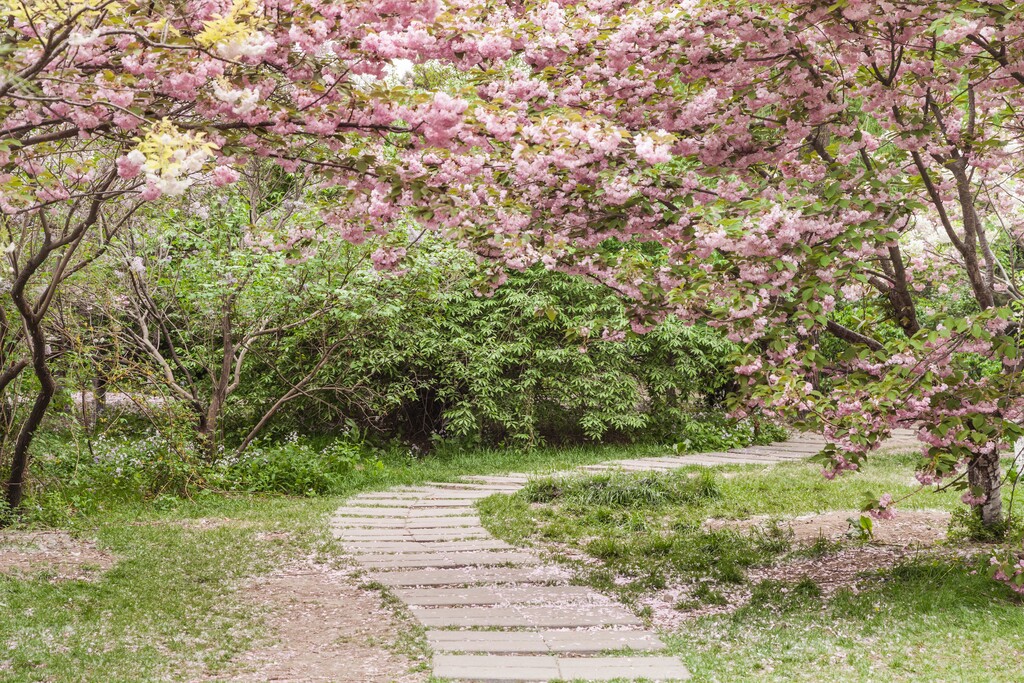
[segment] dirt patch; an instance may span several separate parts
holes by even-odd
[[[0,573],[27,576],[42,573],[48,574],[53,581],[77,580],[93,580],[116,563],[116,559],[113,555],[98,548],[94,540],[76,538],[63,531],[0,531]]]
[[[794,559],[769,567],[755,569],[748,572],[748,579],[754,584],[767,580],[795,582],[808,577],[818,586],[824,597],[829,597],[842,588],[857,592],[864,574],[890,568],[920,551],[913,548],[890,545],[879,545],[871,544],[847,548],[819,558],[802,558]]]
[[[794,583],[806,578],[813,581],[826,599],[842,589],[858,592],[865,584],[865,575],[888,569],[916,555],[938,553],[937,543],[945,538],[950,516],[948,512],[934,510],[900,511],[892,520],[874,520],[875,539],[868,544],[849,540],[849,517],[857,518],[861,513],[852,511],[838,511],[779,520],[763,516],[742,520],[707,520],[703,526],[708,529],[730,528],[750,532],[776,525],[792,531],[793,542],[797,548],[810,546],[822,539],[837,544],[831,548],[825,547],[820,555],[791,557],[771,566],[747,570],[747,583],[740,585],[707,584],[719,598],[712,604],[700,599],[700,583],[675,585],[640,600],[638,604],[649,608],[653,626],[665,629],[677,628],[683,622],[704,616],[731,613],[749,602],[754,585],[767,580]],[[957,550],[941,550],[953,555]]]
[[[402,652],[401,639],[409,627],[383,606],[379,593],[361,589],[349,572],[308,561],[257,579],[246,592],[252,599],[265,607],[274,640],[264,647],[245,654],[235,662],[234,670],[226,675],[207,677],[207,681],[253,682],[278,681],[313,683],[358,683],[377,682],[418,683],[428,679],[426,671],[413,671],[421,662],[416,656]]]
[[[746,531],[775,524],[792,530],[794,541],[798,544],[810,544],[822,538],[833,542],[847,539],[850,528],[849,518],[858,519],[862,513],[856,511],[834,511],[825,513],[781,519],[773,519],[767,516],[758,516],[743,520],[708,519],[703,525],[710,530],[728,528]],[[907,546],[932,544],[944,539],[950,519],[950,513],[938,510],[913,510],[909,511],[899,511],[893,519],[883,520],[874,520],[874,544]]]

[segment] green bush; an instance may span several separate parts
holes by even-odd
[[[277,341],[275,350],[259,354],[275,364],[253,365],[250,371],[259,381],[243,383],[238,402],[258,409],[287,388],[277,378],[297,376],[317,355],[328,339],[345,338],[344,350],[323,368],[324,383],[333,388],[291,402],[271,427],[279,433],[331,431],[333,425],[348,419],[386,439],[395,438],[427,448],[442,440],[470,446],[499,444],[525,446],[603,441],[675,442],[687,435],[677,433],[686,415],[719,403],[732,380],[729,358],[735,347],[707,326],[688,326],[671,317],[643,336],[631,332],[627,307],[611,290],[572,276],[536,268],[514,274],[490,296],[479,296],[473,289],[478,267],[461,251],[436,243],[412,255],[403,275],[389,277],[363,272],[350,279],[348,295],[360,314],[323,321],[324,329],[307,329]]]
[[[671,431],[666,430],[665,439],[676,441],[676,450],[680,452],[698,452],[721,451],[758,444],[766,444],[782,440],[787,437],[787,430],[777,423],[762,419],[756,422],[751,419],[736,420],[725,417],[721,412],[700,414],[677,414]]]
[[[319,495],[341,490],[349,477],[382,467],[378,460],[369,455],[361,443],[340,439],[320,444],[294,436],[277,443],[256,442],[240,456],[225,453],[211,461],[208,453],[194,444],[178,444],[158,431],[147,436],[132,438],[104,438],[69,440],[65,435],[44,437],[39,446],[49,454],[38,459],[27,505],[26,516],[45,522],[89,512],[108,499],[156,499],[162,496],[189,496],[201,490],[211,490],[298,495]]]
[[[215,487],[227,490],[266,493],[317,495],[339,490],[345,477],[349,476],[358,468],[379,466],[379,462],[366,459],[361,445],[338,439],[323,448],[294,436],[280,443],[261,443],[252,445],[239,457],[232,456],[220,462],[214,470],[209,482]]]

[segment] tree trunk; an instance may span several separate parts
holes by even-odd
[[[968,473],[969,484],[973,492],[981,492],[985,498],[984,502],[974,506],[974,511],[985,528],[994,529],[1003,523],[1003,516],[1001,496],[1001,475],[998,452],[977,455],[969,466]]]
[[[223,404],[223,400],[219,393],[215,391],[205,416],[201,421],[201,426],[199,431],[199,435],[208,454],[208,456],[211,460],[215,458],[218,444],[217,434],[220,423],[220,414]]]
[[[47,409],[56,391],[56,383],[48,367],[46,355],[46,345],[41,323],[35,320],[26,321],[32,348],[32,364],[34,372],[40,384],[40,389],[29,414],[19,432],[15,444],[8,480],[6,484],[5,497],[10,510],[19,508],[23,495],[24,482],[28,464],[30,447],[35,434],[46,414]]]
[[[99,367],[93,378],[93,425],[97,424],[105,413],[107,405],[107,388],[108,384],[106,376]]]

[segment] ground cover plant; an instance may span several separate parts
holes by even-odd
[[[686,468],[670,473],[617,473],[536,479],[512,496],[494,496],[479,503],[483,520],[492,533],[512,543],[532,545],[573,569],[576,580],[618,597],[668,635],[674,649],[691,667],[697,680],[933,680],[953,672],[958,680],[1013,680],[1018,674],[1022,654],[1011,644],[1024,619],[1021,601],[1013,591],[986,578],[990,547],[965,542],[967,515],[952,515],[960,506],[956,491],[911,493],[922,488],[913,478],[916,455],[878,456],[859,476],[824,482],[817,467],[806,463],[715,468]],[[893,520],[877,521],[875,542],[863,538],[858,525],[860,506],[882,488],[892,491],[907,522],[900,530],[883,531]],[[811,517],[803,524],[786,520]]]
[[[45,563],[20,573],[0,573],[0,599],[8,616],[0,621],[0,638],[5,650],[0,677],[9,681],[108,681],[185,680],[219,668],[267,635],[261,607],[241,593],[250,577],[268,572],[295,557],[328,552],[322,519],[335,502],[332,498],[310,501],[275,498],[227,498],[207,496],[191,501],[170,498],[147,505],[99,505],[104,509],[61,522],[75,538],[88,539],[110,558],[110,568],[88,567],[72,578],[57,577]],[[4,537],[5,554],[13,553],[17,535]]]
[[[331,493],[315,497],[195,490],[187,498],[168,492],[155,498],[143,498],[130,486],[116,486],[106,465],[89,472],[91,461],[76,472],[62,470],[55,478],[66,485],[49,487],[47,495],[29,497],[22,523],[0,539],[0,550],[14,548],[37,529],[62,528],[91,543],[109,559],[109,566],[88,565],[70,577],[59,576],[45,565],[14,573],[0,572],[0,600],[8,616],[0,621],[0,641],[7,649],[0,672],[10,681],[97,681],[184,680],[231,670],[239,656],[263,643],[274,626],[266,609],[252,601],[250,581],[300,559],[343,567],[344,561],[327,531],[326,519],[351,493],[454,479],[467,474],[493,474],[514,469],[541,474],[608,459],[658,454],[659,449],[648,447],[601,447],[515,452],[503,449],[439,453],[417,458],[406,453],[382,454],[350,470]],[[397,645],[381,642],[378,647],[413,647],[396,637]],[[414,643],[411,667],[423,656]],[[302,454],[286,453],[301,462]],[[412,627],[398,624],[396,632]]]

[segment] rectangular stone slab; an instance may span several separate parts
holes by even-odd
[[[347,503],[354,501],[366,501],[374,505],[379,501],[401,501],[402,503],[426,501],[438,503],[444,503],[444,501],[470,500],[474,501],[494,495],[488,490],[480,490],[469,488],[433,488],[424,492],[412,493],[403,493],[398,490],[392,490],[385,495],[361,494],[348,499]]]
[[[652,464],[652,465],[625,464],[621,463],[611,463],[608,467],[609,470],[630,473],[655,472],[667,472],[674,468],[669,466]]]
[[[409,493],[403,493],[398,490],[389,490],[386,495],[366,494],[361,494],[348,499],[346,503],[354,501],[365,501],[375,506],[379,501],[401,501],[402,505],[413,502],[430,501],[440,503],[453,500],[471,500],[475,501],[491,495],[489,490],[467,490],[447,488],[434,488],[427,492]]]
[[[368,553],[406,553],[452,551],[510,550],[515,547],[496,539],[480,539],[463,541],[423,541],[419,542],[403,540],[395,541],[349,541],[345,543],[345,549],[351,552]]]
[[[658,464],[670,467],[680,467],[687,464],[684,457],[680,456],[675,456],[671,457],[658,457],[637,459],[637,460],[629,462],[648,463]]]
[[[340,516],[331,519],[331,526],[336,529],[343,528],[354,528],[384,530],[385,529],[403,529],[406,525],[405,519],[374,518],[360,517],[344,517]]]
[[[489,552],[422,553],[357,555],[356,560],[362,567],[378,569],[444,568],[507,565],[535,565],[541,563],[538,558],[528,553],[501,551]]]
[[[480,525],[480,520],[478,516],[431,517],[415,518],[408,520],[408,526],[411,528],[432,528],[455,527]]]
[[[543,630],[539,631],[449,631],[428,630],[426,636],[431,648],[439,652],[543,654],[556,653],[593,654],[612,650],[657,651],[664,649],[665,645],[654,632],[645,631],[598,630],[570,631]]]
[[[466,607],[413,608],[412,615],[425,626],[443,628],[497,627],[519,627],[572,628],[611,625],[641,625],[641,620],[619,606],[575,605],[552,607]]]
[[[394,592],[402,601],[411,606],[455,606],[541,603],[552,602],[608,600],[591,589],[579,586],[493,586],[485,587],[415,589],[399,589]]]
[[[436,530],[430,529],[407,529],[403,528],[379,529],[342,528],[333,530],[333,535],[346,547],[349,542],[357,544],[377,541],[388,542],[428,543],[442,541],[466,541],[489,540],[493,538],[482,528],[465,527],[461,528]]]
[[[428,518],[462,516],[475,516],[477,513],[475,508],[471,506],[447,507],[440,508],[415,506],[395,507],[363,507],[349,506],[337,509],[336,514],[340,517],[348,518],[355,517],[396,518]]]
[[[586,630],[582,631],[541,631],[543,639],[552,652],[590,654],[613,650],[656,651],[663,650],[665,646],[656,633],[646,631],[597,630]]]
[[[549,656],[510,657],[437,654],[433,658],[433,674],[436,678],[470,681],[478,683],[496,683],[510,681],[548,681],[560,679],[557,657]]]
[[[371,540],[386,540],[390,541],[407,540],[412,540],[411,536],[406,529],[400,527],[388,529],[375,529],[340,527],[332,528],[332,535],[336,538],[342,540],[358,540],[362,541]]]
[[[451,586],[481,584],[496,584],[500,583],[511,584],[565,582],[569,577],[568,572],[548,565],[543,565],[535,567],[434,569],[390,572],[374,572],[369,579],[393,587],[438,586]]]
[[[405,517],[409,515],[410,507],[367,507],[347,506],[336,509],[335,514],[341,517]]]
[[[676,657],[600,657],[574,658],[547,656],[457,655],[438,654],[433,657],[434,676],[441,678],[473,681],[477,683],[496,683],[510,681],[538,681],[561,680],[611,681],[617,679],[646,679],[664,682],[688,680],[690,676],[689,671]]]
[[[511,473],[503,475],[470,475],[462,477],[462,481],[466,481],[478,483],[485,483],[489,484],[496,483],[506,483],[511,482],[520,483],[524,483],[529,480],[530,475],[523,473]]]
[[[337,528],[356,528],[377,529],[398,528],[421,529],[438,529],[442,528],[480,526],[479,517],[463,516],[455,517],[400,518],[339,517],[335,517],[330,524]]]
[[[734,454],[748,456],[760,456],[779,459],[790,460],[805,460],[813,454],[805,453],[795,453],[791,451],[778,451],[774,450],[751,447],[750,448],[736,449],[729,451],[730,454]]]
[[[557,662],[560,676],[562,680],[610,681],[618,679],[645,679],[663,682],[688,680],[690,676],[688,669],[675,657],[649,656],[651,657],[599,657],[577,658],[558,657]]]
[[[688,463],[723,465],[737,464],[735,465],[748,464],[755,464],[770,465],[774,464],[778,461],[771,458],[760,456],[744,456],[732,453],[714,453],[710,454],[703,454],[685,457]]]
[[[806,453],[815,454],[823,448],[821,444],[777,444],[772,444],[751,446],[747,448],[769,451],[796,454],[802,454]],[[743,449],[734,449],[738,451]]]
[[[458,498],[409,498],[405,499],[399,498],[363,498],[359,497],[350,499],[346,502],[350,506],[367,507],[371,506],[378,507],[403,507],[428,508],[472,507],[475,502],[485,496],[473,497],[462,496]]]
[[[426,632],[426,637],[431,649],[438,652],[549,654],[550,650],[541,632],[533,631],[444,631],[430,630]]]
[[[444,507],[412,506],[409,509],[409,516],[416,519],[436,517],[464,517],[471,516],[475,517],[479,514],[475,506]]]
[[[409,529],[411,540],[418,541],[458,540],[487,539],[492,538],[488,532],[481,527],[459,527],[448,529]]]
[[[440,537],[431,535],[427,536],[396,535],[392,536],[382,535],[367,535],[348,537],[340,536],[336,533],[335,537],[341,544],[342,548],[351,553],[366,555],[364,545],[368,543],[409,543],[419,546],[423,544],[442,542],[449,542],[450,536],[446,534]],[[486,541],[490,538],[483,533],[474,537],[470,535],[462,541],[454,541],[451,543],[465,543],[479,541]],[[339,529],[344,532],[351,529]],[[394,529],[400,531],[409,529]],[[421,548],[418,552],[423,552]],[[373,554],[378,554],[375,550]]]

